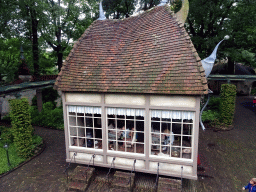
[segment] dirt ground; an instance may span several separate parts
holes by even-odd
[[[237,97],[236,108],[234,123],[234,129],[229,131],[216,132],[210,128],[203,132],[200,128],[199,145],[199,154],[202,167],[198,173],[198,180],[189,182],[194,187],[182,191],[215,192],[227,192],[241,191],[242,187],[247,184],[251,177],[256,177],[256,160],[255,156],[256,152],[255,132],[256,126],[256,110],[252,106],[252,97]],[[40,155],[28,163],[4,177],[0,178],[0,191],[9,192],[21,192],[26,191],[31,192],[40,191],[51,191],[55,192],[60,191],[65,191],[66,179],[64,172],[67,165],[65,161],[65,144],[63,131],[49,129],[36,127],[36,133],[44,138],[46,145],[45,151]]]

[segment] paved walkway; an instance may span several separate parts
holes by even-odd
[[[65,168],[67,165],[65,161],[65,149],[64,132],[62,131],[43,128],[35,127],[35,133],[43,137],[46,144],[46,148],[43,153],[20,168],[14,171],[8,175],[0,179],[0,191],[7,192],[24,192],[22,191],[31,192],[50,192],[65,191],[66,178],[64,172]]]
[[[196,183],[196,188],[198,192],[241,191],[242,187],[249,182],[250,177],[256,177],[256,160],[255,156],[256,152],[256,144],[255,140],[256,136],[256,111],[252,107],[252,101],[253,97],[243,96],[245,97],[237,97],[236,104],[236,108],[234,120],[234,129],[229,131],[224,131],[216,132],[210,129],[204,131],[200,130],[199,143],[199,153],[201,156],[202,166],[205,167],[205,171],[204,176],[200,177]]]
[[[239,97],[237,100],[235,118],[234,122],[235,126],[233,130],[224,132],[213,132],[211,129],[204,132],[200,131],[199,147],[199,151],[202,156],[201,160],[206,170],[204,177],[199,177],[198,181],[195,181],[196,191],[208,192],[225,191],[240,191],[241,187],[247,183],[250,177],[256,177],[256,160],[255,156],[256,150],[255,143],[256,113],[240,104],[246,102],[251,102],[252,99],[248,97]],[[14,171],[8,175],[0,179],[0,191],[9,192],[21,192],[25,191],[30,192],[50,192],[65,191],[66,179],[64,172],[67,165],[65,161],[65,152],[64,131],[35,127],[36,133],[44,138],[46,145],[45,151],[40,155],[22,167]]]

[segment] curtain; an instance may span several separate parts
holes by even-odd
[[[102,112],[102,111],[101,107],[92,107],[76,106],[68,106],[68,112],[82,113],[95,114],[101,114]]]
[[[118,108],[107,108],[107,114],[110,115],[120,115],[135,116],[145,116],[145,110],[139,109],[134,109]]]
[[[161,118],[176,119],[186,119],[190,120],[192,119],[193,121],[194,117],[194,112],[182,111],[167,111],[155,110],[151,110],[151,117],[155,118],[159,118],[163,117]]]

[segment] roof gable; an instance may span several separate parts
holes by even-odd
[[[200,59],[187,33],[181,23],[178,23],[171,12],[169,6],[156,7],[137,16],[122,20],[97,20],[88,28],[75,45],[65,62],[54,86],[62,91],[102,92],[139,93],[170,94],[182,94],[195,95],[207,93],[207,83]]]

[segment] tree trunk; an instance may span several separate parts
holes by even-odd
[[[58,71],[60,71],[62,67],[63,53],[62,51],[57,51],[57,56],[58,58],[57,63],[58,67]]]
[[[30,7],[30,11],[32,26],[32,38],[33,36],[32,44],[33,42],[32,46],[33,58],[34,74],[36,78],[36,80],[39,75],[39,57],[38,40],[38,22],[36,18],[36,11],[32,8],[34,7]]]
[[[235,70],[234,63],[233,59],[230,57],[228,59],[228,74],[233,75]]]

